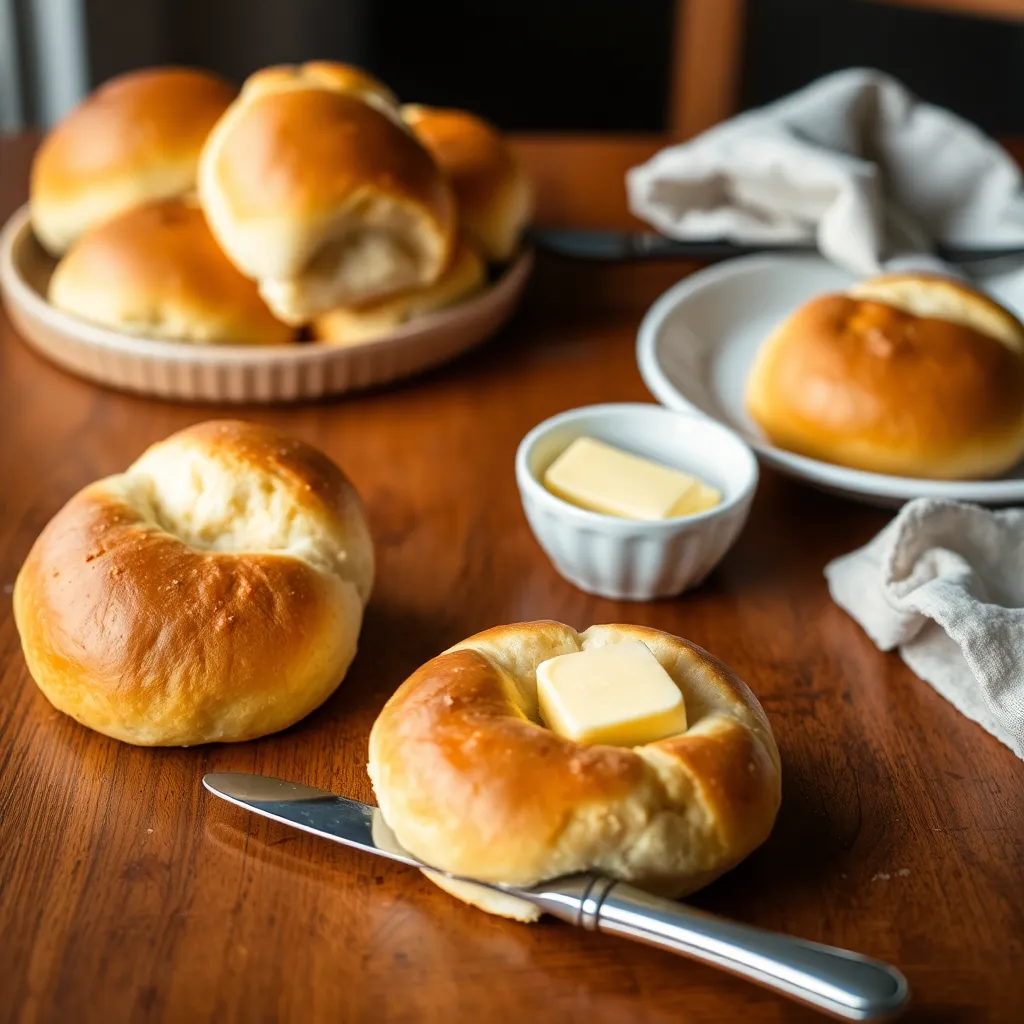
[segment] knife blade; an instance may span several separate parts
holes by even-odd
[[[906,978],[890,966],[852,952],[743,925],[654,896],[613,879],[594,874],[572,875],[527,888],[480,882],[448,874],[450,878],[481,885],[538,905],[542,911],[585,929],[619,935],[713,965],[844,1020],[868,1021],[889,1018],[902,1010],[910,998]],[[269,777],[235,773],[214,773],[204,776],[203,785],[211,794],[262,816],[336,842],[415,867],[436,871],[402,848],[377,808],[318,789]]]
[[[211,773],[204,776],[203,785],[208,791],[226,801],[275,821],[336,842],[411,866],[421,868],[427,866],[403,849],[398,843],[378,808],[315,788],[266,776],[237,773]]]
[[[541,248],[563,257],[600,262],[627,262],[660,259],[682,259],[702,261],[712,261],[760,253],[815,253],[819,250],[813,242],[780,242],[738,243],[724,238],[683,240],[672,239],[655,232],[564,228],[535,228],[530,235]],[[948,263],[961,264],[1024,255],[1024,249],[1019,247],[999,248],[974,248],[937,244],[933,254]]]

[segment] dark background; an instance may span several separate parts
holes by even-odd
[[[184,62],[215,68],[238,81],[263,64],[323,57],[350,60],[363,64],[387,81],[403,99],[473,108],[509,130],[658,131],[666,126],[674,7],[672,0],[265,0],[85,0],[93,84],[125,69],[161,62]],[[875,66],[899,76],[921,95],[958,111],[994,133],[1024,133],[1024,25],[893,7],[859,0],[750,0],[747,13],[742,102],[747,107],[769,101],[828,71],[853,65]]]

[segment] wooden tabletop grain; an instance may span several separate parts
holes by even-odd
[[[552,413],[589,402],[647,399],[632,352],[644,308],[687,269],[673,265],[602,269],[541,260],[525,305],[512,324],[480,350],[418,380],[321,404],[243,410],[162,403],[103,390],[58,371],[29,350],[0,315],[0,969],[0,1020],[21,1022],[480,1021],[811,1021],[816,1015],[740,981],[661,952],[547,921],[531,927],[489,917],[447,897],[416,873],[261,820],[207,796],[199,783],[211,769],[262,772],[372,800],[365,769],[367,731],[386,697],[413,669],[451,643],[493,624],[547,616],[571,623],[638,622],[685,635],[725,660],[753,687],[770,716],[784,762],[783,806],[772,838],[743,864],[692,900],[696,905],[752,924],[854,949],[899,965],[914,989],[910,1020],[945,1023],[1024,1020],[1024,764],[913,676],[895,655],[880,653],[828,596],[821,570],[828,559],[868,540],[889,516],[817,493],[765,470],[750,522],[740,542],[703,587],[678,599],[637,605],[588,597],[558,577],[530,534],[515,489],[512,454],[525,431]],[[180,427],[227,412],[272,423],[328,451],[349,473],[366,499],[380,570],[354,666],[334,697],[297,727],[258,742],[184,750],[140,750],[90,732],[50,707],[28,677],[11,614],[11,583],[36,534],[84,483],[122,469],[148,445]],[[622,223],[621,171],[652,148],[649,140],[547,140],[523,140],[521,148],[541,184],[540,217],[547,222]],[[0,141],[0,218],[24,201],[32,139]],[[580,187],[563,187],[567,166]]]

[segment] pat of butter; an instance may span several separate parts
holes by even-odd
[[[628,641],[555,657],[541,663],[537,669],[538,699],[543,722],[558,734],[581,743],[638,746],[685,731],[687,724],[685,705],[679,688],[644,643],[638,641]]]
[[[555,495],[584,509],[618,517],[642,520],[654,520],[699,513],[720,504],[722,496],[718,490],[687,474],[587,437],[580,437],[573,441],[555,460],[544,474],[544,485]]]

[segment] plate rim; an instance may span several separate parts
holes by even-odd
[[[673,285],[655,300],[644,315],[637,332],[636,355],[639,370],[645,385],[658,402],[670,408],[695,412],[712,419],[735,431],[750,445],[764,462],[786,475],[822,487],[864,497],[909,500],[920,497],[983,503],[1010,503],[1024,500],[1024,478],[958,481],[894,476],[841,466],[783,450],[725,417],[714,415],[691,401],[676,388],[661,365],[658,354],[660,332],[666,320],[687,298],[721,281],[788,264],[810,264],[816,267],[834,266],[819,255],[771,253],[740,256],[700,269]]]

